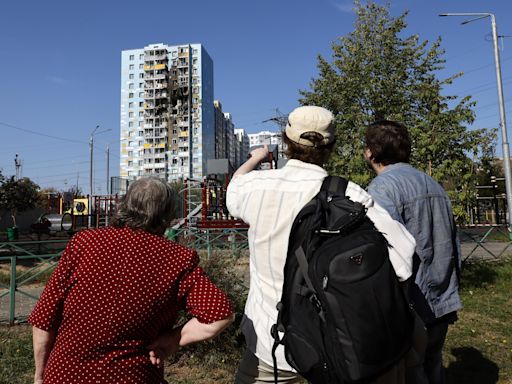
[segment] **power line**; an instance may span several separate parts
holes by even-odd
[[[35,135],[41,136],[54,139],[63,141],[83,144],[87,144],[87,142],[80,141],[72,139],[69,139],[61,137],[50,135],[45,134],[38,132],[15,126],[7,123],[1,122],[0,121],[0,125],[1,125],[14,129],[28,133]]]

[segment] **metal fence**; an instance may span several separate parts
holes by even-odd
[[[7,322],[12,325],[17,321],[23,321],[38,298],[42,288],[35,286],[43,275],[51,273],[68,241],[68,238],[60,240],[4,242],[0,243],[0,265],[8,267],[8,279],[3,278],[0,282],[0,322]],[[17,305],[19,310],[26,306],[31,308],[27,310],[17,312]]]
[[[2,273],[0,283],[0,323],[7,323],[12,324],[25,321],[39,297],[44,285],[39,282],[46,280],[55,266],[68,240],[68,238],[56,240],[34,241],[0,242],[0,263]],[[168,238],[188,247],[206,252],[209,258],[214,251],[225,250],[227,255],[235,257],[248,248],[247,228],[222,228],[200,229],[181,228],[169,230],[166,234]],[[475,260],[497,260],[512,252],[508,233],[506,227],[500,226],[473,226],[459,228],[459,236],[461,240],[462,258],[464,262]]]

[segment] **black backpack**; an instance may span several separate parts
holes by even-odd
[[[411,348],[414,317],[389,258],[387,241],[366,215],[366,208],[360,203],[352,201],[344,195],[348,182],[340,177],[327,177],[323,183],[320,192],[301,210],[293,223],[284,272],[284,282],[281,300],[277,305],[278,319],[271,332],[275,341],[273,347],[274,373],[277,383],[277,371],[275,351],[279,343],[284,345],[286,361],[302,376],[312,383],[364,383],[366,379],[374,378],[398,361]]]

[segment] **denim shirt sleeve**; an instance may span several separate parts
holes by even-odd
[[[405,224],[403,220],[401,212],[398,208],[397,203],[393,196],[391,192],[384,184],[380,182],[375,178],[368,187],[368,192],[371,196],[374,201],[388,212],[393,219],[401,223],[401,224]]]

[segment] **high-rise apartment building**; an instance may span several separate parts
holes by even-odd
[[[241,128],[236,128],[238,129],[234,129],[234,132],[236,140],[236,167],[238,167],[244,163],[247,160],[249,152],[249,137],[245,131],[245,130]]]
[[[122,51],[121,96],[121,123],[120,132],[121,146],[120,177],[134,179],[142,176],[155,175],[170,181],[185,178],[199,179],[206,175],[206,163],[208,158],[215,158],[215,148],[213,97],[213,61],[201,44],[190,44],[171,46],[164,44],[152,44],[143,48]]]

